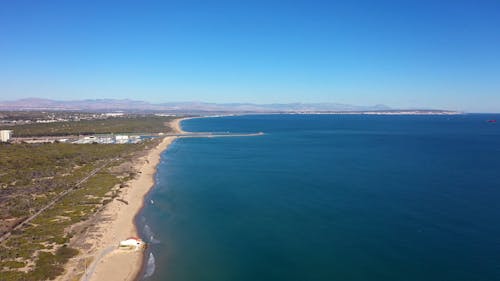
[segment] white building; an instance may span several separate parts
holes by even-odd
[[[118,113],[105,113],[104,116],[111,117],[117,117],[125,115],[123,114],[125,113],[121,113],[117,112]]]
[[[129,136],[127,135],[116,135],[115,137],[115,141],[117,144],[121,144],[128,143],[129,141]]]
[[[0,130],[0,142],[5,142],[9,141],[9,140],[11,137],[11,135],[13,131],[11,130]]]
[[[97,138],[94,136],[86,136],[86,137],[78,139],[78,140],[72,143],[79,144],[90,144],[96,142],[97,142]]]
[[[114,139],[111,137],[101,137],[98,139],[98,143],[103,144],[112,144],[114,143]]]
[[[140,238],[136,237],[129,237],[131,238],[127,238],[127,239],[120,242],[119,245],[120,248],[137,249],[143,248],[145,245],[145,244]]]

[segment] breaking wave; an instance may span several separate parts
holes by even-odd
[[[149,225],[146,224],[144,227],[144,234],[147,240],[146,242],[154,244],[156,244],[160,243],[160,241],[154,237],[154,234],[149,226]]]
[[[149,277],[153,275],[155,271],[155,258],[153,254],[154,253],[150,253],[148,258],[144,275],[144,279],[145,278]]]

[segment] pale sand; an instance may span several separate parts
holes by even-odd
[[[186,118],[176,119],[169,123],[169,125],[173,130],[176,133],[184,133],[186,132],[182,130],[180,123],[185,120],[191,119],[194,117],[184,117]]]
[[[80,275],[80,280],[89,281],[99,281],[134,280],[140,272],[143,259],[143,251],[128,251],[118,250],[117,246],[120,241],[132,236],[137,236],[137,231],[134,220],[136,215],[143,206],[145,196],[154,185],[154,176],[156,172],[156,167],[160,160],[160,155],[177,137],[170,136],[165,138],[158,146],[150,150],[147,155],[138,160],[135,166],[136,170],[140,172],[136,178],[128,182],[128,187],[123,188],[122,197],[128,204],[115,200],[109,203],[99,216],[100,218],[89,232],[88,237],[83,238],[83,244],[91,245],[87,251],[82,253],[66,266],[66,273],[58,280],[77,280]],[[183,133],[180,127],[181,119],[177,119],[169,124],[177,133]],[[87,264],[86,268],[83,263]]]

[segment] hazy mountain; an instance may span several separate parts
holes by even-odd
[[[397,110],[384,105],[363,106],[335,103],[303,103],[263,104],[241,103],[224,103],[186,102],[174,102],[155,104],[143,101],[124,99],[104,99],[61,101],[37,98],[28,98],[19,100],[5,101],[0,101],[0,110],[62,110],[85,111],[145,111],[168,112],[199,113],[268,113],[291,112],[347,112],[370,111],[392,111]]]
[[[0,101],[0,109],[5,110],[93,110],[101,111],[104,110],[154,110],[179,111],[215,111],[238,112],[276,112],[299,111],[351,111],[374,110],[386,110],[391,109],[385,105],[365,106],[357,106],[345,104],[333,103],[301,103],[279,104],[262,104],[240,103],[229,103],[223,104],[215,103],[193,102],[177,102],[154,104],[143,101],[124,99],[106,99],[84,100],[61,101],[37,98],[28,98],[10,101]]]

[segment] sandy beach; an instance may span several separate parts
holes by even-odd
[[[143,250],[131,251],[117,249],[117,245],[121,241],[138,234],[134,221],[136,215],[142,208],[145,196],[154,185],[154,176],[156,172],[156,167],[160,160],[161,153],[177,138],[173,136],[166,136],[158,146],[149,150],[146,155],[134,161],[134,168],[138,172],[136,178],[128,182],[127,187],[123,188],[121,199],[129,203],[124,205],[123,201],[114,200],[106,206],[86,228],[86,233],[74,244],[81,247],[80,255],[68,263],[65,274],[61,276],[58,280],[110,281],[119,280],[134,280],[141,269],[143,254]],[[181,119],[177,119],[168,124],[175,132],[182,133],[180,126]]]

